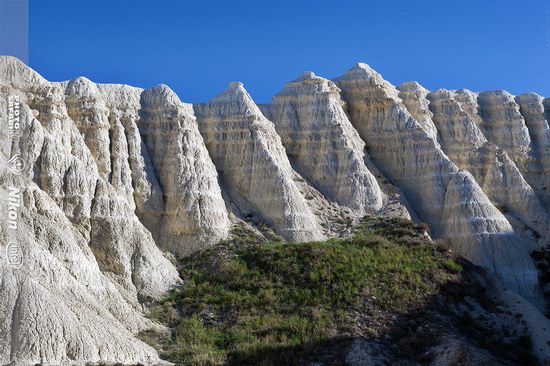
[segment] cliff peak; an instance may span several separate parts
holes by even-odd
[[[31,68],[17,58],[12,56],[0,56],[0,84],[11,84],[23,87],[28,87],[33,84],[44,84],[48,83],[44,78]]]
[[[145,106],[149,106],[153,107],[157,106],[177,106],[182,104],[181,101],[175,92],[166,85],[164,84],[159,84],[144,91],[141,96],[142,101]]]

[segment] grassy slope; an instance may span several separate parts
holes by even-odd
[[[525,339],[513,332],[508,340],[492,339],[494,331],[474,328],[475,323],[468,311],[461,310],[454,323],[442,324],[433,314],[446,311],[442,299],[460,301],[469,295],[487,308],[495,307],[484,294],[483,287],[472,278],[472,283],[461,285],[465,278],[464,261],[459,264],[449,251],[430,242],[423,237],[424,228],[403,220],[366,218],[351,238],[299,244],[275,242],[261,242],[241,227],[237,227],[234,239],[186,259],[179,271],[185,284],[181,290],[174,290],[152,312],[153,317],[172,328],[172,337],[154,339],[154,343],[161,349],[161,356],[171,361],[186,365],[247,364],[288,365],[320,360],[327,364],[342,363],[342,348],[358,337],[381,340],[396,347],[395,352],[400,358],[422,360],[426,350],[436,342],[438,335],[450,325],[460,337],[478,338],[475,343],[503,356],[503,360],[532,362]],[[417,334],[415,321],[432,330]],[[519,355],[514,351],[518,347],[526,351]],[[144,334],[145,339],[153,341],[152,335]],[[510,348],[511,354],[502,353]]]

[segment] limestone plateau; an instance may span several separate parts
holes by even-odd
[[[399,216],[428,224],[431,238],[447,240],[456,253],[496,274],[503,285],[529,301],[531,327],[539,329],[543,357],[549,355],[550,321],[535,310],[546,311],[538,272],[530,253],[546,248],[550,241],[550,99],[531,93],[515,96],[501,90],[477,93],[466,90],[439,90],[430,92],[414,81],[395,87],[367,65],[360,63],[332,81],[307,72],[287,84],[265,105],[257,105],[241,83],[231,83],[226,90],[205,104],[186,104],[164,84],[146,90],[125,85],[96,84],[83,77],[65,82],[49,82],[14,57],[0,57],[0,187],[2,199],[0,229],[0,365],[53,365],[92,362],[159,364],[158,352],[135,337],[139,331],[161,327],[146,317],[145,303],[160,297],[180,281],[174,261],[229,237],[232,225],[247,220],[291,242],[318,241],[347,234],[342,221],[353,221],[366,215]],[[20,100],[19,127],[15,138],[8,127],[10,98]],[[10,227],[8,198],[14,188],[20,191],[16,230]],[[21,267],[10,264],[9,243],[20,243]],[[18,154],[24,163],[21,174],[14,174],[8,161]]]

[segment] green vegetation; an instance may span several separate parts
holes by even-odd
[[[185,286],[179,291],[173,291],[151,313],[153,317],[174,329],[172,338],[161,342],[161,357],[182,365],[252,364],[256,365],[299,364],[306,359],[311,360],[315,346],[336,337],[363,335],[379,335],[388,322],[382,319],[377,327],[365,326],[359,329],[357,318],[368,316],[374,319],[383,312],[398,314],[413,308],[420,307],[446,283],[454,278],[463,269],[446,251],[426,240],[423,234],[427,227],[396,219],[365,218],[353,237],[301,244],[274,242],[260,242],[256,236],[242,227],[236,227],[234,239],[186,259],[180,271]]]
[[[463,270],[462,266],[455,261],[451,259],[448,259],[443,262],[443,265],[451,272],[457,273],[462,271]]]
[[[550,282],[550,249],[547,248],[532,252],[532,257],[536,264],[539,274],[539,282],[540,286],[543,290],[543,295],[550,304],[550,291],[548,291],[549,286]],[[550,312],[547,312],[545,316],[550,317]]]

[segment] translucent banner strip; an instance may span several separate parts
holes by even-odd
[[[18,58],[28,65],[29,49],[29,0],[0,0],[0,55],[10,55]]]

